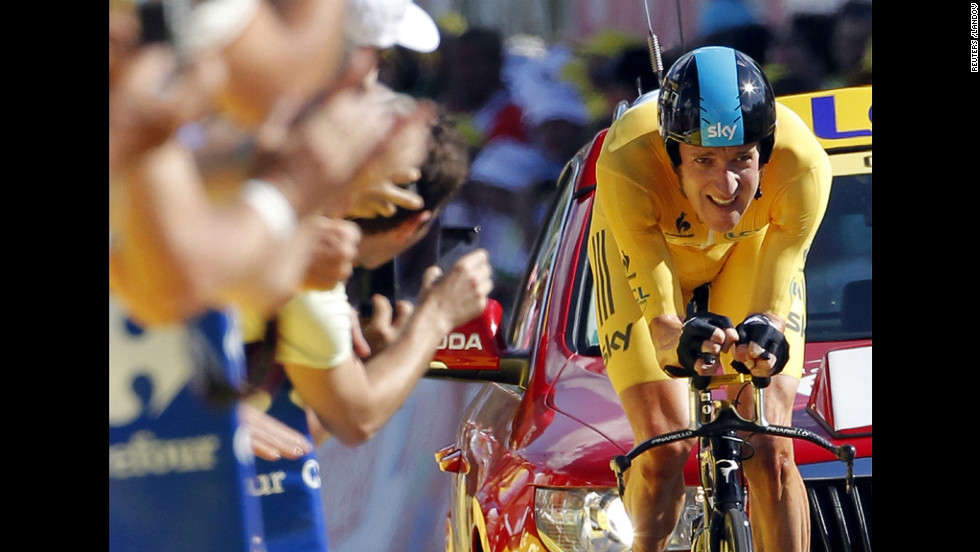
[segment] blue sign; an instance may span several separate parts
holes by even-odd
[[[248,491],[248,481],[255,477],[254,460],[246,431],[240,427],[233,398],[244,373],[243,353],[235,318],[227,313],[215,311],[181,325],[145,330],[128,319],[110,295],[109,324],[109,551],[197,551],[260,552],[265,550],[260,504]]]
[[[813,121],[813,130],[815,135],[822,139],[838,139],[871,136],[872,132],[870,128],[866,129],[846,131],[839,131],[837,128],[835,102],[833,95],[811,98],[811,105]],[[871,106],[869,106],[868,113],[868,122],[871,123],[872,119],[872,113]]]

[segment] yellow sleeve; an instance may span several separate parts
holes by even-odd
[[[655,108],[636,111],[631,110],[611,128],[596,164],[596,203],[606,216],[608,225],[621,254],[633,293],[647,321],[663,314],[683,314],[684,310],[680,282],[673,267],[666,239],[659,224],[662,209],[656,187],[675,185],[664,167],[671,167],[657,135],[635,128],[638,120],[648,125],[657,121]],[[642,133],[638,137],[628,135]]]
[[[277,320],[277,339],[276,360],[282,364],[324,369],[333,368],[349,358],[352,353],[352,331],[351,310],[343,284],[338,284],[337,288],[327,291],[306,291],[298,293],[280,309]]]
[[[828,156],[802,121],[788,109],[777,106],[777,140],[772,159],[763,178],[763,193],[775,193],[770,208],[770,224],[761,247],[758,275],[753,291],[751,306],[754,312],[769,311],[786,319],[796,303],[806,299],[801,292],[791,289],[794,278],[802,279],[806,255],[825,213],[831,187],[832,173]]]

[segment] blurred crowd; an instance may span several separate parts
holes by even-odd
[[[535,36],[503,36],[493,28],[470,27],[455,13],[438,18],[441,41],[434,51],[421,51],[395,43],[376,50],[376,81],[407,97],[427,100],[426,107],[446,113],[469,147],[472,171],[453,202],[437,217],[443,227],[480,227],[480,241],[490,251],[498,286],[493,295],[508,308],[513,298],[513,286],[520,277],[542,213],[547,207],[551,187],[567,161],[600,129],[608,125],[616,105],[656,88],[645,38],[607,31],[572,44],[547,42]],[[835,11],[795,11],[778,29],[765,25],[744,0],[713,0],[702,4],[697,35],[662,52],[665,68],[684,50],[711,44],[735,47],[762,63],[778,95],[871,83],[871,1],[848,0]],[[233,129],[225,120],[211,126],[208,145],[197,150],[198,159],[228,168],[228,161],[252,143],[240,123],[257,124],[257,109],[249,98],[234,98],[235,83],[243,89],[260,82],[245,82],[247,71],[228,68],[230,85],[220,96],[222,104],[232,106],[239,116]],[[418,268],[432,261],[438,253],[433,244],[437,232],[431,232],[428,242],[401,256],[398,271],[399,293],[411,299],[418,290]],[[277,76],[249,92],[259,95],[273,95],[266,84],[281,79]],[[340,55],[324,49],[323,60]],[[317,80],[317,72],[307,72],[306,81]],[[110,76],[113,80],[113,51],[110,47]],[[344,78],[335,63],[333,79]],[[276,0],[270,4],[287,6],[295,2]],[[288,80],[281,80],[279,87],[286,91]],[[270,105],[269,97],[257,99]]]
[[[657,87],[646,38],[612,30],[572,43],[549,43],[538,37],[522,35],[506,37],[493,28],[470,27],[458,16],[449,15],[439,19],[443,40],[436,52],[422,54],[398,46],[382,55],[379,79],[395,90],[437,102],[453,116],[469,145],[473,166],[467,181],[439,219],[445,226],[479,226],[481,244],[489,250],[497,284],[493,294],[510,313],[516,290],[554,184],[566,162],[601,129],[607,127],[618,103],[629,102]],[[767,25],[752,9],[752,3],[741,0],[710,0],[701,4],[696,36],[662,51],[663,67],[668,67],[684,51],[707,45],[729,46],[748,54],[764,66],[778,96],[871,83],[871,48],[872,12],[870,0],[848,0],[829,12],[816,2],[811,10],[797,9],[778,27]]]
[[[442,339],[456,327],[482,314],[493,282],[486,251],[472,250],[444,269],[434,264],[419,270],[417,295],[411,303],[389,294],[368,294],[370,311],[355,311],[348,298],[357,293],[353,270],[377,268],[424,237],[444,205],[466,178],[470,156],[461,135],[435,103],[398,93],[377,80],[379,53],[397,44],[424,53],[439,46],[440,33],[429,15],[409,0],[130,0],[109,2],[109,320],[110,550],[327,550],[316,444],[330,437],[351,446],[368,440],[398,411],[428,366]],[[170,454],[185,443],[201,443],[194,454]]]

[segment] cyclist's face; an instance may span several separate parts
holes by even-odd
[[[679,150],[681,162],[678,168],[682,189],[698,217],[715,232],[727,232],[736,226],[752,201],[759,185],[760,175],[759,150],[756,142],[748,145],[729,147],[703,147],[680,144]]]

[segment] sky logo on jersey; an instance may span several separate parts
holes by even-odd
[[[724,138],[730,141],[734,138],[737,128],[737,124],[727,125],[722,125],[720,122],[707,128],[707,137],[710,139]]]

